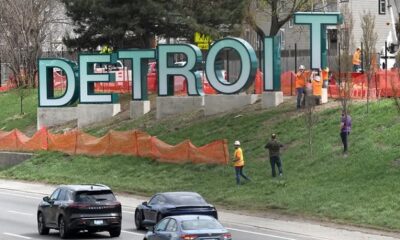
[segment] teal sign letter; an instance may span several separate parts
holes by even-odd
[[[294,24],[306,25],[310,25],[311,40],[310,44],[311,54],[311,68],[321,68],[325,67],[322,63],[326,64],[326,60],[322,60],[322,50],[327,51],[321,47],[326,45],[322,43],[323,39],[322,34],[326,34],[324,30],[326,25],[336,25],[342,22],[342,18],[340,13],[336,13],[332,12],[328,13],[308,12],[299,12],[294,15]]]
[[[206,72],[207,78],[211,86],[219,92],[226,94],[232,94],[240,92],[242,89],[247,88],[251,85],[254,80],[256,74],[258,61],[254,50],[250,44],[242,39],[236,38],[225,38],[214,43],[208,53],[206,63]],[[240,75],[238,79],[235,83],[231,84],[223,79],[216,75],[215,62],[217,56],[220,51],[225,48],[231,48],[237,51],[241,61],[241,71]]]
[[[76,78],[74,74],[74,68],[77,66],[71,62],[67,60],[61,59],[39,59],[39,107],[57,107],[66,106],[74,103],[77,99],[77,90],[79,83]],[[65,73],[67,82],[65,92],[61,97],[54,97],[54,81],[53,76],[54,68],[59,68]]]
[[[201,63],[202,59],[202,54],[200,50],[197,46],[189,44],[179,44],[175,45],[158,45],[158,92],[159,96],[165,96],[169,95],[168,86],[168,77],[174,75],[180,75],[185,77],[187,82],[188,89],[187,90],[189,96],[200,96],[204,95],[202,85],[200,74],[196,72],[197,68]],[[186,64],[183,66],[171,66],[168,60],[170,54],[174,53],[183,53],[186,57]]]

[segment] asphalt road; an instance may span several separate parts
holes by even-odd
[[[11,190],[1,189],[0,194],[0,240],[7,240],[30,239],[42,239],[46,240],[55,239],[60,239],[56,230],[51,230],[49,236],[41,236],[37,233],[36,212],[38,204],[44,195],[41,194],[29,193]],[[273,230],[269,230],[247,226],[247,227],[229,224],[221,222],[232,233],[233,239],[238,240],[327,240],[324,238],[314,238],[314,237],[281,232]],[[123,206],[123,219],[122,232],[120,237],[114,239],[129,240],[142,240],[145,232],[135,230],[134,225],[134,208]],[[110,238],[107,232],[94,234],[81,233],[71,238],[73,239],[108,239]]]

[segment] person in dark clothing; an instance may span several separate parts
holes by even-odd
[[[341,124],[340,128],[341,128],[340,134],[344,149],[343,152],[344,155],[347,156],[348,146],[348,137],[351,131],[352,125],[352,120],[350,116],[346,111],[342,111]]]
[[[280,157],[280,148],[284,147],[283,146],[276,138],[276,134],[272,134],[271,136],[271,140],[265,145],[265,148],[269,150],[270,161],[272,172],[272,177],[276,177],[275,165],[277,165],[279,173],[279,177],[283,175],[282,167],[282,163]]]

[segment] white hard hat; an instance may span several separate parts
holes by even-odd
[[[315,76],[314,79],[316,81],[320,81],[320,76]]]
[[[235,146],[240,146],[240,141],[236,140],[234,143]]]
[[[304,65],[300,65],[299,68],[300,70],[304,70],[305,69]]]

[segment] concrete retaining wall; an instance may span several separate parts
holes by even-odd
[[[181,113],[195,111],[203,108],[204,106],[204,97],[202,96],[172,96],[168,97],[157,97],[156,102],[156,114],[157,120],[166,116],[173,115]]]
[[[206,95],[205,98],[205,115],[211,115],[215,114],[229,111],[242,108],[248,105],[254,104],[258,99],[259,96],[256,94],[245,94],[243,95]]]
[[[142,100],[144,101],[131,101],[130,104],[130,118],[133,119],[138,118],[144,115],[150,111],[150,101],[146,100]]]
[[[29,159],[34,155],[30,153],[25,153],[7,152],[0,152],[0,167],[6,167],[16,165]]]
[[[79,104],[77,108],[78,124],[78,128],[82,128],[83,127],[94,123],[98,123],[111,118],[117,114],[121,111],[121,107],[120,104]]]
[[[37,128],[38,130],[42,128],[43,127],[48,127],[60,125],[77,119],[77,114],[76,107],[66,107],[60,108],[44,107],[40,108],[40,106],[37,110]]]
[[[279,91],[274,91],[272,92],[266,92],[262,93],[262,98],[261,102],[262,108],[268,108],[275,107],[283,103],[283,92]]]

